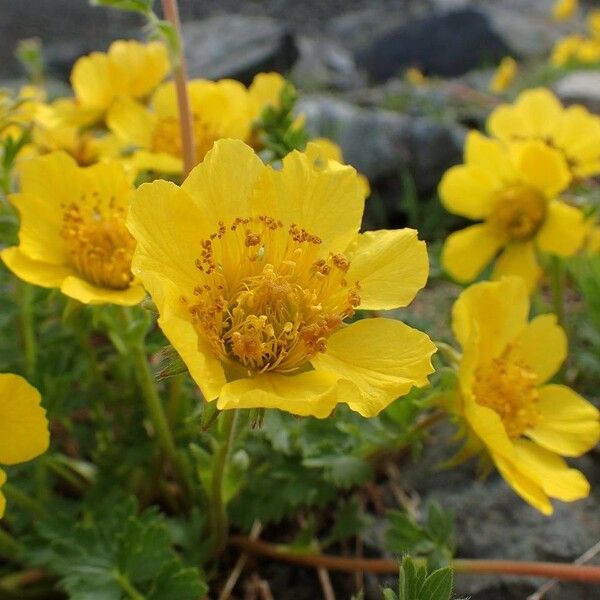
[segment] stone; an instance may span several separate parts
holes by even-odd
[[[569,73],[562,78],[553,85],[554,90],[564,103],[569,104],[582,104],[592,112],[600,115],[600,72],[589,70],[582,70]]]
[[[348,102],[328,96],[307,94],[300,99],[297,111],[306,115],[307,129],[314,135],[330,137],[341,146],[346,161],[354,166],[372,182],[393,178],[397,179],[404,168],[409,170],[420,193],[431,193],[436,187],[443,172],[451,165],[460,162],[465,129],[458,125],[435,120],[428,117],[412,117],[387,110],[372,108],[360,108]]]
[[[506,43],[510,49],[513,57],[546,59],[554,44],[561,36],[577,31],[583,31],[585,26],[582,17],[583,11],[567,23],[557,23],[552,20],[551,15],[554,0],[494,0],[494,2],[483,1],[478,3],[478,9],[487,16],[493,29]]]
[[[274,71],[285,72],[291,68],[298,56],[298,50],[292,33],[285,25],[269,17],[228,14],[216,16],[200,21],[193,21],[183,24],[183,33],[189,77],[213,79],[234,78],[248,85],[256,73],[263,71]]]
[[[408,67],[417,67],[428,75],[437,75],[446,77],[457,76],[488,63],[495,63],[511,52],[506,44],[491,27],[489,21],[482,12],[471,9],[460,9],[411,21],[379,38],[363,51],[357,54],[358,66],[364,68],[373,80],[380,82],[403,73]]]
[[[299,56],[290,73],[291,80],[304,91],[328,89],[341,91],[359,88],[366,84],[364,75],[358,71],[353,55],[339,43],[326,39],[316,39],[301,35],[297,40]]]

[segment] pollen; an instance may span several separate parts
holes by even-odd
[[[101,207],[97,201],[97,195],[83,196],[79,202],[63,206],[63,223],[60,233],[66,243],[70,263],[83,279],[100,287],[118,290],[126,289],[132,282],[131,265],[132,256],[136,243],[125,226],[125,211],[120,207],[114,206],[114,200],[109,201],[109,207]]]
[[[493,360],[489,366],[479,368],[476,372],[473,390],[477,403],[493,410],[500,416],[508,436],[512,439],[517,439],[528,429],[535,426],[540,417],[539,400],[539,394],[536,384],[536,376],[528,366],[500,357]]]
[[[546,202],[543,196],[536,190],[527,186],[515,185],[502,190],[496,196],[494,206],[490,220],[494,224],[512,240],[519,241],[525,241],[534,237],[545,219],[546,213]]]
[[[198,283],[190,297],[181,300],[192,315],[195,326],[209,339],[216,354],[245,368],[251,373],[271,371],[290,372],[299,369],[317,353],[326,351],[328,337],[343,325],[344,320],[352,316],[360,303],[358,282],[349,283],[346,276],[350,266],[348,258],[338,253],[324,253],[321,249],[322,242],[319,237],[294,224],[287,227],[280,221],[267,215],[238,217],[228,224],[220,223],[218,229],[206,239],[200,241],[196,267],[198,271]]]

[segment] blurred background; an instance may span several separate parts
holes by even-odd
[[[440,209],[434,192],[441,176],[447,167],[460,161],[465,128],[481,127],[490,109],[500,100],[487,91],[492,72],[503,57],[511,56],[520,62],[520,85],[548,84],[547,57],[555,42],[564,35],[583,29],[584,12],[599,2],[585,2],[579,16],[563,24],[551,19],[553,0],[305,0],[245,0],[179,0],[190,77],[222,78],[231,76],[247,83],[259,71],[276,70],[288,76],[302,92],[298,110],[306,115],[308,128],[313,134],[329,136],[341,145],[346,160],[369,178],[374,192],[365,217],[369,227],[416,226],[427,240],[439,239],[459,223]],[[0,0],[0,86],[17,87],[25,75],[13,51],[19,39],[34,37],[41,39],[51,92],[68,93],[68,77],[75,58],[94,50],[106,50],[112,39],[144,37],[139,16],[91,5],[85,0]],[[595,111],[600,106],[599,74],[590,71],[577,74],[569,72],[551,84],[565,101],[582,101]]]

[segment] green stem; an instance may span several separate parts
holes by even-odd
[[[223,486],[226,469],[235,433],[238,410],[227,410],[222,413],[218,423],[221,435],[221,439],[214,454],[211,487],[211,506],[213,517],[212,527],[213,545],[213,557],[218,556],[226,546],[229,527],[226,504],[223,493]]]
[[[113,574],[116,580],[122,589],[127,595],[131,600],[145,600],[145,596],[138,591],[131,583],[126,575],[123,574],[116,570]]]
[[[551,258],[551,281],[552,293],[553,311],[557,318],[558,324],[564,327],[565,323],[564,316],[564,302],[565,280],[565,273],[563,260],[559,257],[553,255]]]
[[[183,396],[184,374],[178,374],[170,378],[168,389],[168,420],[172,427],[178,422]]]
[[[17,541],[14,537],[5,530],[0,527],[0,555],[7,559],[12,560],[15,556],[19,554],[23,551],[23,547],[21,543]]]
[[[20,490],[9,483],[3,483],[2,490],[7,500],[7,502],[16,504],[33,513],[40,518],[46,518],[48,515],[47,511],[41,503],[27,495]]]
[[[33,306],[33,298],[34,290],[32,286],[24,282],[18,282],[19,287],[18,291],[19,295],[20,313],[19,318],[21,335],[25,358],[25,372],[29,380],[33,381],[36,373],[37,351],[35,333]]]
[[[175,466],[178,464],[177,451],[175,444],[155,383],[154,377],[149,366],[144,348],[138,345],[134,345],[130,350],[134,368],[146,407],[147,413],[153,425],[154,429],[163,451]]]

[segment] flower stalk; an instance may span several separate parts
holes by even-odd
[[[177,36],[177,55],[173,70],[177,96],[184,166],[183,176],[186,177],[196,163],[192,116],[187,85],[187,79],[185,57],[183,49],[183,42],[177,0],[162,0],[162,4],[165,17],[172,24]]]
[[[223,411],[218,424],[222,440],[218,444],[213,459],[213,466],[210,495],[213,516],[212,523],[212,531],[213,541],[212,548],[214,557],[218,556],[226,546],[229,528],[226,504],[223,492],[224,481],[228,462],[235,433],[238,415],[238,410]]]
[[[283,546],[279,546],[241,536],[233,536],[230,540],[231,544],[251,554],[260,555],[292,564],[344,572],[358,572],[363,571],[382,574],[396,574],[399,570],[399,563],[393,560],[344,557],[330,555],[299,553],[288,550]],[[472,573],[533,576],[589,583],[600,583],[600,566],[596,566],[527,561],[472,559],[455,559],[451,565],[456,573]]]

